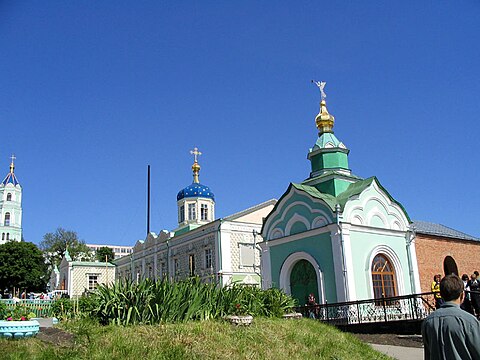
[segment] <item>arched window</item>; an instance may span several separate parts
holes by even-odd
[[[9,193],[8,192],[6,200],[9,201],[11,201],[12,197],[12,195],[13,194]]]
[[[5,233],[2,233],[2,240],[5,240]]]
[[[4,226],[10,226],[10,213],[6,212],[8,213],[5,213],[4,224]]]
[[[7,233],[6,236],[6,240],[10,240],[9,235],[9,233]]]
[[[372,272],[372,282],[373,286],[374,298],[377,299],[384,297],[390,297],[397,296],[398,291],[397,290],[396,277],[395,270],[392,263],[384,254],[379,254],[375,256],[373,261],[371,270]]]

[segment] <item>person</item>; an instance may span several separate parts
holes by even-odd
[[[435,305],[436,309],[439,309],[444,302],[440,294],[440,284],[441,276],[442,275],[438,274],[434,276],[433,281],[431,285],[431,290],[434,294],[435,301]]]
[[[460,306],[460,308],[464,310],[473,315],[473,309],[471,304],[470,283],[469,277],[467,274],[463,274],[462,277],[462,281],[464,285],[464,299]]]
[[[307,301],[307,305],[309,308],[309,318],[315,318],[315,311],[316,313],[315,305],[317,305],[315,297],[313,293],[310,293],[308,296]]]
[[[461,279],[455,274],[444,276],[440,283],[440,293],[445,302],[442,307],[429,315],[422,323],[422,336],[424,347],[424,358],[427,360],[435,360],[439,359],[444,360],[476,360],[480,359],[480,322],[472,315],[460,309],[459,305],[463,301],[464,293],[464,285]]]
[[[470,288],[471,294],[470,300],[476,316],[480,319],[480,280],[479,280],[477,275],[475,274],[479,272],[475,272],[471,275]]]

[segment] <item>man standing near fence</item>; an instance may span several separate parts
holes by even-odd
[[[425,359],[437,360],[438,359],[452,360],[456,359],[461,360],[480,360],[480,322],[472,315],[460,309],[460,304],[462,303],[464,295],[464,285],[461,279],[456,275],[447,275],[440,281],[440,293],[445,302],[442,307],[431,314],[425,319],[422,325],[422,335],[424,346]]]

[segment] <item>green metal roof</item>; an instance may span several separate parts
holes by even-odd
[[[408,221],[411,222],[411,220],[403,205],[392,197],[387,190],[383,187],[375,176],[362,180],[357,181],[349,185],[347,189],[336,197],[321,192],[313,186],[305,185],[303,184],[291,183],[292,186],[301,191],[305,192],[311,196],[322,200],[335,212],[335,204],[340,204],[342,212],[348,200],[353,196],[359,195],[361,193],[372,184],[374,180],[380,188],[389,198],[392,202],[398,205],[402,209],[406,216]]]

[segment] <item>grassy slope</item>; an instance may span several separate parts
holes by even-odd
[[[376,352],[368,345],[347,334],[342,333],[333,328],[312,320],[256,319],[250,327],[236,327],[223,322],[211,321],[153,326],[142,326],[122,327],[110,326],[102,327],[82,322],[75,322],[63,326],[75,334],[75,344],[61,347],[43,343],[38,339],[32,339],[16,341],[0,340],[1,355],[2,359],[105,359],[134,359],[138,360],[157,359],[277,359],[388,359],[388,357]]]

